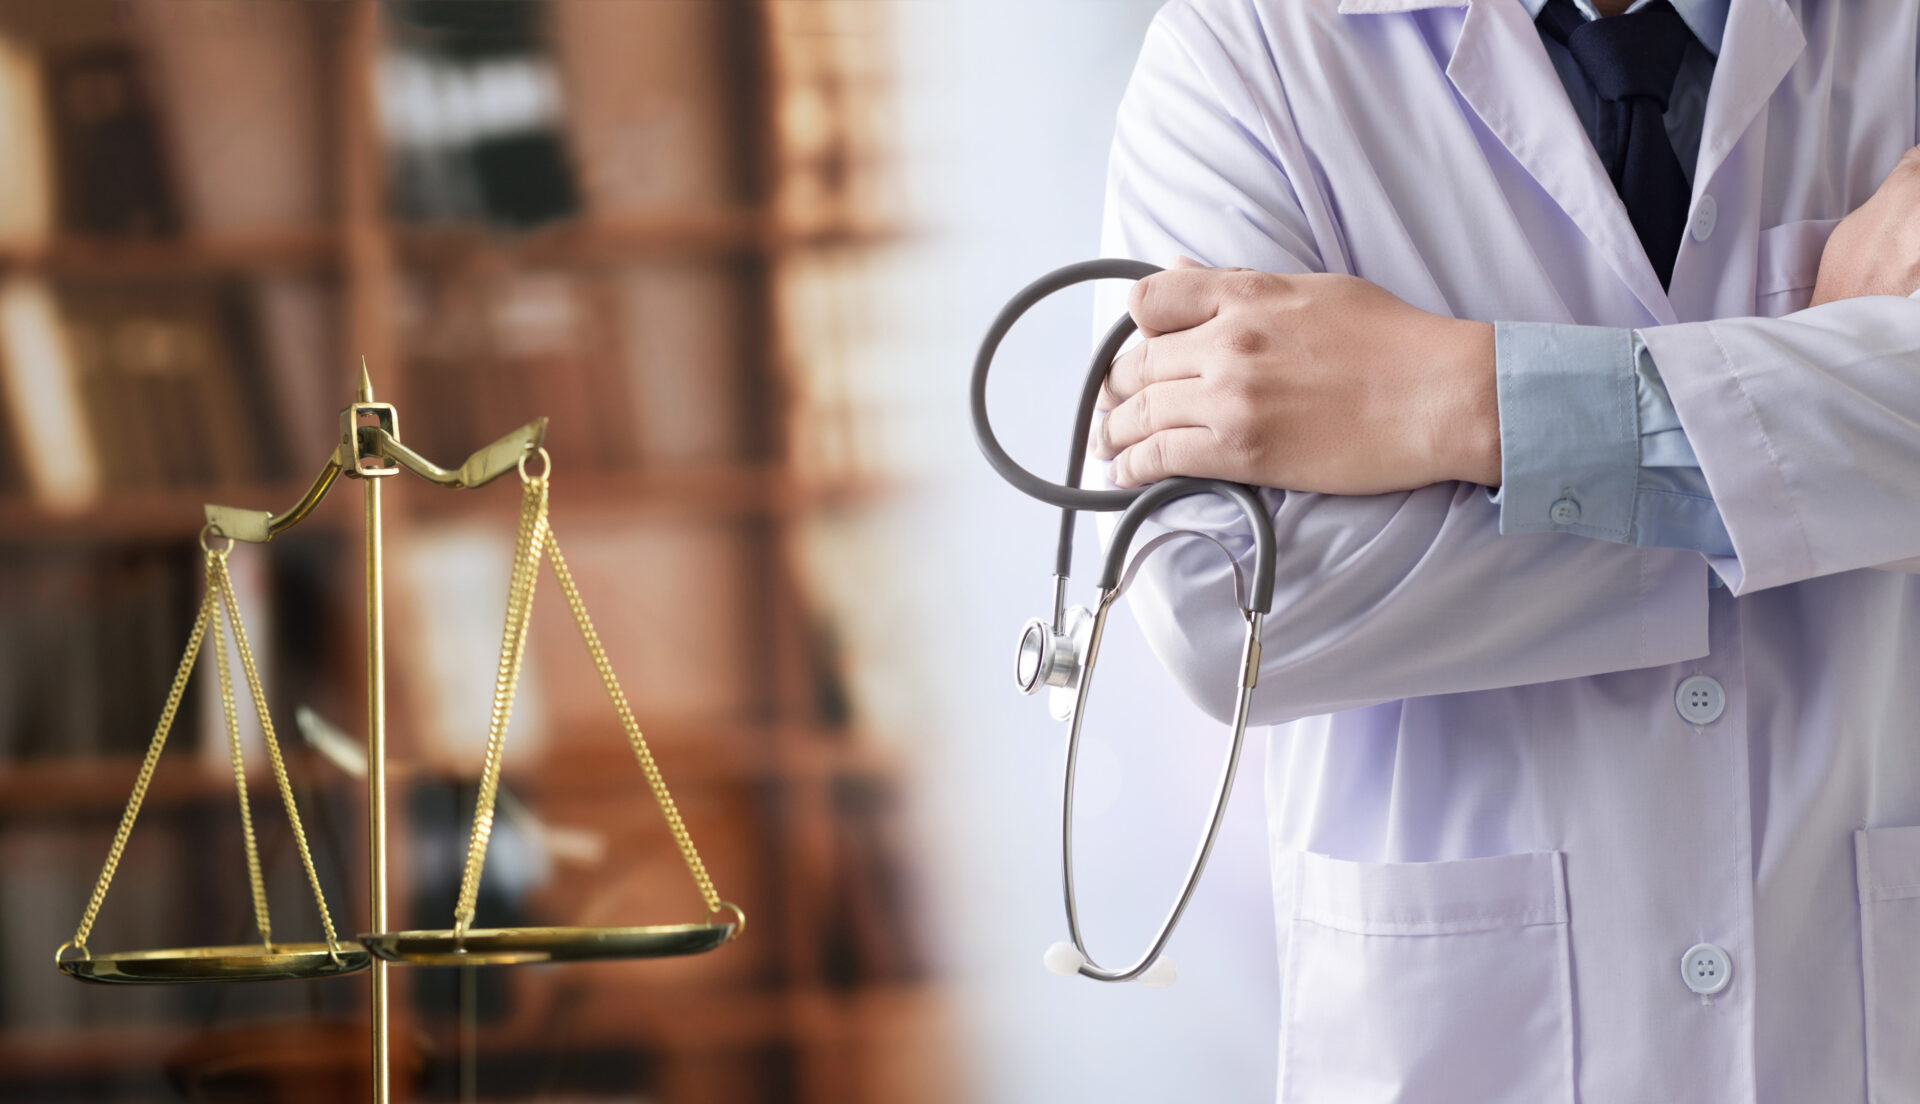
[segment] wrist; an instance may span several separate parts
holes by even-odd
[[[1486,322],[1446,319],[1446,339],[1439,347],[1444,350],[1438,411],[1432,426],[1437,471],[1441,480],[1458,480],[1493,487],[1500,486],[1502,460],[1494,326]]]

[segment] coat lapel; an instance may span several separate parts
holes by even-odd
[[[1732,0],[1720,54],[1717,60],[1707,106],[1693,188],[1695,203],[1712,183],[1715,176],[1805,48],[1806,42],[1800,24],[1783,0]]]
[[[1621,202],[1570,102],[1524,6],[1515,0],[1471,0],[1446,71],[1456,89],[1488,129],[1562,210],[1657,323],[1673,321],[1673,310]]]
[[[1675,310],[1645,254],[1623,206],[1569,102],[1523,5],[1515,0],[1341,0],[1339,11],[1348,14],[1393,14],[1439,7],[1466,7],[1466,13],[1445,72],[1479,119],[1560,208],[1658,324],[1676,322]],[[1732,0],[1708,103],[1691,201],[1697,205],[1806,45],[1798,21],[1783,0]],[[1758,171],[1760,158],[1741,158],[1742,172]],[[1689,238],[1682,243],[1683,258],[1695,244]]]
[[[1696,213],[1710,194],[1718,215],[1718,227],[1707,242],[1684,237],[1677,257],[1670,299],[1678,316],[1690,320],[1752,313],[1761,199],[1767,162],[1764,146],[1768,102],[1806,46],[1799,22],[1781,0],[1733,0],[1709,96],[1691,202]]]

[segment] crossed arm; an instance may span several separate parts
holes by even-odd
[[[1211,269],[1182,258],[1172,270],[1136,283],[1127,306],[1146,337],[1116,363],[1101,405],[1108,412],[1094,444],[1098,457],[1114,461],[1110,478],[1124,488],[1176,475],[1211,477],[1302,491],[1358,496],[1408,490],[1454,479],[1494,487],[1502,481],[1493,325],[1423,312],[1363,279],[1337,275],[1276,275],[1241,269]],[[1920,147],[1908,152],[1870,200],[1840,223],[1824,249],[1812,304],[1864,296],[1908,296],[1920,288]]]

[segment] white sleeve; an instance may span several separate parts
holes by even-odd
[[[1738,594],[1844,571],[1876,566],[1909,571],[1920,554],[1920,299],[1881,296],[1841,300],[1776,319],[1744,318],[1658,327],[1640,331],[1658,365],[1730,536],[1734,554],[1713,562]]]
[[[1697,553],[1633,547],[1564,534],[1500,534],[1498,509],[1478,486],[1450,483],[1399,494],[1360,498],[1263,491],[1276,520],[1279,560],[1273,613],[1266,620],[1255,721],[1268,723],[1408,697],[1535,683],[1675,662],[1706,654],[1708,568]],[[1240,61],[1190,5],[1176,1],[1154,23],[1119,112],[1106,208],[1104,252],[1165,264],[1181,253],[1206,263],[1279,271],[1318,271],[1321,239],[1294,191],[1313,174],[1290,128],[1280,81],[1255,44],[1244,43]],[[1143,567],[1128,598],[1155,652],[1195,701],[1216,717],[1230,714],[1242,624],[1233,601],[1233,572],[1215,547],[1196,539],[1163,547]],[[1196,529],[1217,537],[1250,568],[1251,540],[1232,505],[1203,496],[1176,501],[1158,514],[1159,528]],[[1124,308],[1122,287],[1104,295],[1100,319],[1108,322]],[[1136,547],[1160,531],[1149,525]]]

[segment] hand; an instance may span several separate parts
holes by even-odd
[[[1208,269],[1189,262],[1135,283],[1128,307],[1146,339],[1115,361],[1099,405],[1109,411],[1094,440],[1095,455],[1113,460],[1112,479],[1126,488],[1177,475],[1207,477],[1300,491],[1358,495],[1407,490],[1453,479],[1499,485],[1500,452],[1492,325],[1429,314],[1360,278],[1328,275],[1282,276],[1241,269]]]
[[[1868,201],[1841,221],[1824,246],[1811,305],[1857,296],[1876,295],[1908,296],[1920,287],[1920,146],[1908,151]]]

